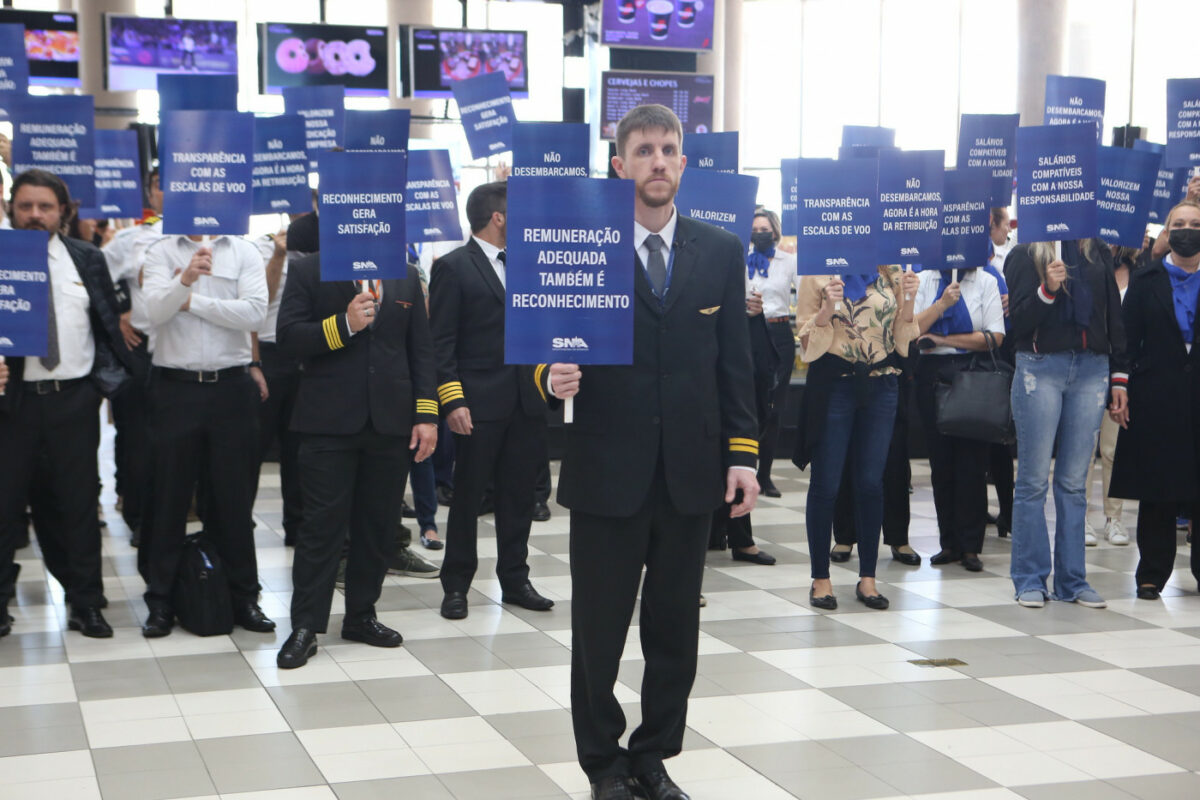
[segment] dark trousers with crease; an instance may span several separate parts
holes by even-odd
[[[454,499],[447,519],[445,553],[440,579],[445,593],[468,591],[478,567],[477,542],[480,503],[489,485],[494,486],[494,513],[497,547],[496,573],[503,591],[514,591],[528,583],[528,542],[535,499],[535,484],[538,467],[545,451],[546,423],[544,415],[532,417],[516,412],[506,420],[475,422],[470,436],[455,435]]]
[[[1139,561],[1135,572],[1136,584],[1141,585],[1154,585],[1160,592],[1169,580],[1175,567],[1178,533],[1176,529],[1176,518],[1180,513],[1189,514],[1192,520],[1200,520],[1200,504],[1192,506],[1171,503],[1139,501],[1136,535],[1139,552]],[[1200,584],[1200,549],[1194,541],[1190,548],[1190,568],[1193,576]]]
[[[1012,513],[1015,487],[1013,450],[1011,444],[999,443],[989,444],[988,457],[988,473],[996,491],[999,508],[998,520],[1006,522],[1011,529]]]
[[[299,482],[299,435],[290,431],[289,427],[299,387],[301,373],[297,362],[280,354],[275,344],[270,342],[259,342],[259,348],[263,374],[267,382],[269,395],[259,408],[259,446],[253,486],[256,497],[263,460],[273,443],[278,442],[281,495],[283,502],[283,526],[286,540],[291,542],[297,534],[302,516],[302,494]]]
[[[116,470],[116,489],[122,500],[122,518],[133,532],[140,529],[148,515],[148,506],[150,495],[150,458],[149,387],[145,378],[126,381],[120,392],[110,399],[115,430],[114,447],[114,458]],[[135,356],[145,362],[148,370],[150,359],[144,339],[140,346],[133,351]]]
[[[791,321],[767,322],[768,333],[778,355],[778,360],[769,391],[770,395],[765,421],[762,425],[758,474],[759,481],[764,483],[769,480],[780,431],[780,421],[790,387],[790,382],[795,360],[795,340]]]
[[[389,561],[396,553],[396,528],[411,459],[407,437],[380,435],[369,423],[361,432],[346,436],[305,434],[300,444],[300,478],[305,512],[296,540],[293,564],[292,627],[326,632],[339,561],[346,549],[345,621],[356,622],[373,617]]]
[[[883,543],[890,548],[909,545],[911,464],[908,456],[909,410],[907,376],[901,376],[899,382],[896,419],[883,474]],[[834,511],[833,536],[836,544],[854,546],[858,540],[855,522],[855,484],[854,473],[847,460]]]
[[[572,665],[571,682],[572,716],[579,763],[592,782],[611,775],[638,775],[661,765],[663,760],[680,753],[686,722],[687,700],[696,675],[700,590],[712,514],[680,514],[671,501],[660,463],[652,488],[640,509],[631,517],[606,517],[572,511],[570,515],[570,555],[572,586]],[[613,691],[641,581],[640,637],[645,664],[641,689],[642,723],[631,735],[628,749],[618,746],[627,722]]]

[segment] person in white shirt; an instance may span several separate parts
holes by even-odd
[[[151,524],[143,536],[148,587],[145,596],[149,614],[142,633],[149,638],[169,635],[174,619],[171,596],[185,536],[187,513],[198,479],[204,502],[205,537],[213,544],[228,576],[235,622],[250,631],[271,632],[275,627],[258,606],[259,587],[251,517],[253,474],[258,443],[260,391],[248,372],[252,361],[251,332],[261,329],[268,311],[268,286],[262,260],[254,245],[241,238],[221,236],[203,245],[196,236],[169,235],[147,247],[142,274],[146,308],[156,334],[151,385],[152,461],[155,483]]]

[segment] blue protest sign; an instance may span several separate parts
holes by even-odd
[[[348,150],[378,150],[407,151],[411,116],[411,111],[407,109],[386,109],[382,110],[346,110],[344,118],[344,147]]]
[[[1012,197],[1016,155],[1016,134],[1019,123],[1019,114],[963,114],[960,118],[960,124],[956,165],[959,169],[966,168],[985,167],[991,170],[990,198],[989,202],[992,207],[1006,207],[1011,203]]]
[[[512,110],[510,89],[503,72],[493,72],[452,83],[452,90],[458,106],[462,123],[473,159],[483,158],[511,149],[512,137],[512,123],[516,120]]]
[[[704,169],[730,173],[738,173],[738,159],[739,137],[737,131],[711,133],[689,134],[684,138],[683,149],[688,160],[687,165],[690,169]]]
[[[157,88],[159,96],[159,114],[171,111],[186,110],[206,110],[237,111],[238,76],[234,74],[187,74],[159,73],[157,77]]]
[[[463,239],[457,204],[453,171],[448,150],[416,150],[408,152],[405,212],[407,237],[410,242],[459,241]]]
[[[1149,223],[1164,224],[1171,208],[1184,198],[1191,170],[1187,168],[1170,169],[1159,164],[1148,219]],[[1165,149],[1164,145],[1138,139],[1134,141],[1132,150],[1163,155]]]
[[[742,240],[743,248],[748,249],[758,189],[758,177],[726,173],[713,170],[684,170],[675,200],[676,209],[685,216],[715,225],[737,236]]]
[[[403,278],[407,273],[405,204],[407,153],[395,151],[323,152],[319,157],[319,235],[321,243],[321,277],[322,281]]]
[[[1100,238],[1107,243],[1140,249],[1143,243],[1150,211],[1154,199],[1153,194],[1161,158],[1159,154],[1117,147],[1101,147],[1098,153],[1099,186],[1097,196],[1097,210]]]
[[[880,154],[878,163],[879,209],[880,221],[877,238],[877,264],[934,264],[942,262],[941,239],[942,192],[945,171],[943,151],[905,151],[884,149]]]
[[[878,264],[876,242],[879,226],[877,176],[878,162],[868,159],[837,161],[826,159],[800,159],[797,169],[798,185],[798,245],[797,250],[798,274],[811,275],[875,273]]]
[[[1088,78],[1048,75],[1046,79],[1044,121],[1044,125],[1068,125],[1085,122],[1092,122],[1095,127],[1095,139],[1098,143],[1102,139],[1106,84],[1103,80]]]
[[[255,122],[252,114],[232,111],[188,111],[169,111],[161,115],[159,145],[161,173],[160,184],[164,192],[163,211],[163,233],[169,235],[245,235],[248,231],[253,202],[252,186],[254,133]]]
[[[253,214],[280,213],[304,213],[310,211],[312,207],[308,176],[309,163],[305,145],[305,120],[296,114],[256,119],[254,129],[254,154],[252,178]]]
[[[505,362],[513,365],[570,361],[581,364],[632,364],[634,269],[634,187],[632,181],[583,178],[517,177],[508,179]]]
[[[798,178],[797,171],[800,159],[781,159],[781,207],[780,216],[782,235],[787,236],[797,235],[799,225],[797,216],[798,194]]]
[[[0,24],[0,119],[7,119],[13,105],[22,101],[28,92],[29,70],[25,46],[24,26],[20,24]]]
[[[512,124],[512,176],[537,177],[585,177],[589,176],[590,156],[590,127],[583,123],[530,122]]]
[[[95,208],[81,208],[78,213],[84,219],[125,218],[141,218],[143,210],[143,200],[138,142],[136,131],[103,129],[95,131],[95,151],[94,172],[96,196]]]
[[[1200,166],[1200,78],[1194,79],[1167,79],[1167,143],[1163,166],[1171,168]]]
[[[1093,127],[1089,124],[1020,127],[1017,136],[1017,214],[1022,242],[1067,240],[1094,237],[1098,232],[1096,193],[1098,185],[1097,150]]]
[[[944,172],[942,216],[942,269],[979,267],[988,262],[988,241],[990,221],[992,170],[984,167],[963,168]]]
[[[311,171],[317,171],[317,157],[323,151],[339,146],[342,140],[344,119],[344,87],[339,85],[327,86],[284,87],[282,91],[286,114],[297,114],[305,119],[306,143]]]
[[[873,126],[843,125],[841,145],[847,146],[893,147],[895,143],[895,129]]]
[[[49,274],[48,265],[48,237],[46,231],[28,230],[0,230],[0,252],[4,252],[4,264],[0,268],[0,357],[17,356],[47,356]]]
[[[94,165],[95,155],[94,132],[94,98],[88,95],[57,95],[53,96],[29,96],[13,109],[14,129],[11,171],[14,176],[30,168],[42,169],[58,175],[67,185],[72,199],[87,207],[95,206]]]

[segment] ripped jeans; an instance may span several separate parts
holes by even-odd
[[[1055,599],[1073,601],[1083,589],[1090,588],[1086,580],[1084,532],[1086,509],[1086,481],[1096,448],[1099,429],[1108,397],[1109,371],[1108,356],[1093,353],[1071,351],[1045,354],[1017,351],[1011,398],[1018,443],[1018,454],[1012,525],[1012,553],[1010,571],[1016,594],[1032,590],[1047,594],[1047,579],[1051,571],[1051,557],[1045,513],[1045,504],[1053,449],[1057,433],[1058,447],[1054,473],[1054,497],[1056,516],[1053,563]]]

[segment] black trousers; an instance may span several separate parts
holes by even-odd
[[[1140,585],[1151,584],[1161,591],[1169,580],[1175,567],[1177,544],[1176,518],[1181,512],[1190,514],[1191,520],[1200,520],[1200,504],[1189,507],[1174,503],[1139,501],[1136,531],[1139,559],[1135,574],[1136,583]],[[1190,569],[1194,577],[1200,585],[1200,547],[1193,541],[1190,550]]]
[[[436,486],[444,487],[454,489],[455,439],[448,426],[445,415],[439,421],[437,445],[431,458],[433,462]]]
[[[291,542],[297,534],[302,517],[302,494],[300,485],[298,460],[299,436],[290,431],[290,422],[296,399],[301,375],[298,362],[281,355],[273,342],[259,342],[259,350],[263,373],[268,386],[269,399],[259,404],[259,447],[253,485],[254,497],[257,493],[262,463],[272,444],[278,442],[283,518],[282,522],[286,539]]]
[[[1012,446],[1008,444],[998,443],[989,444],[988,457],[988,473],[996,491],[999,507],[998,519],[1005,522],[1011,529],[1013,501],[1015,485],[1014,480],[1014,463]]]
[[[100,530],[97,515],[99,409],[101,396],[89,379],[73,382],[61,391],[38,396],[17,381],[8,386],[7,393],[22,392],[17,409],[9,413],[0,413],[0,605],[5,605],[14,597],[17,567],[14,563],[15,545],[24,539],[26,529],[25,508],[29,505],[46,569],[64,587],[66,603],[76,607],[101,607],[104,603]]]
[[[116,490],[122,499],[122,517],[131,530],[139,530],[147,514],[146,505],[149,501],[150,449],[150,432],[148,384],[144,378],[128,381],[121,391],[110,399],[115,430],[114,451]],[[136,357],[144,361],[148,371],[149,361],[145,338],[142,344],[133,351]]]
[[[942,552],[979,554],[982,548],[987,520],[987,470],[990,454],[990,444],[982,441],[946,436],[938,432],[936,424],[935,386],[939,380],[948,380],[972,356],[966,354],[951,356],[924,356],[918,360],[916,371],[917,404],[925,433],[931,472],[931,480]]]
[[[295,545],[291,613],[292,629],[304,627],[322,634],[327,628],[339,562],[349,534],[345,590],[345,621],[356,622],[373,617],[389,561],[396,553],[396,527],[411,459],[407,437],[381,435],[369,425],[362,432],[348,436],[303,435],[300,445],[300,476],[305,510]]]
[[[686,723],[687,700],[694,681],[697,662],[700,593],[711,514],[681,514],[671,502],[661,465],[644,505],[631,517],[604,517],[572,511],[570,515],[570,555],[572,586],[572,716],[579,763],[593,782],[610,775],[641,774],[680,752]],[[641,582],[640,635],[645,665],[641,689],[642,724],[631,734],[628,750],[618,745],[627,721],[613,693],[621,657]]]
[[[897,413],[883,474],[883,493],[884,513],[882,527],[883,543],[891,548],[909,545],[910,505],[911,464],[908,455],[910,382],[902,375],[899,382]],[[836,544],[853,546],[858,542],[854,514],[855,490],[853,472],[847,459],[834,510],[833,539]]]
[[[552,492],[552,478],[550,468],[547,438],[544,437],[542,450],[535,480],[535,498],[537,502],[544,503],[548,502]]]
[[[785,406],[795,359],[795,341],[791,321],[767,322],[768,333],[779,357],[770,390],[770,400],[761,433],[759,466],[758,473],[760,483],[769,480],[780,430],[781,414]]]
[[[253,498],[251,494],[258,442],[258,390],[248,374],[228,377],[214,383],[192,383],[168,379],[156,373],[150,383],[154,488],[151,524],[143,533],[140,551],[144,550],[147,606],[170,611],[171,593],[186,532],[186,518],[199,480],[202,490],[205,537],[214,545],[226,571],[235,603],[256,600],[259,590],[252,518]]]
[[[544,415],[531,417],[517,412],[507,420],[475,422],[470,436],[455,436],[454,496],[447,520],[445,554],[440,579],[445,592],[467,592],[478,567],[477,543],[478,513],[484,493],[490,484],[494,487],[494,509],[498,559],[496,573],[504,591],[516,590],[528,582],[528,540],[532,519],[537,471],[545,453],[546,423]]]

